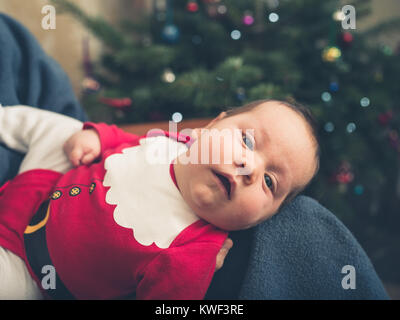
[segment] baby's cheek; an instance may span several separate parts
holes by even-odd
[[[199,184],[198,184],[190,186],[192,198],[197,207],[203,208],[204,207],[209,207],[213,205],[215,201],[215,192],[214,194],[207,185]]]
[[[243,197],[240,201],[238,205],[240,209],[240,216],[243,221],[251,224],[257,221],[270,214],[271,214],[272,208],[270,203],[267,198],[263,195],[258,196],[253,194],[248,195]]]

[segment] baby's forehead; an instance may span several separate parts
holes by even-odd
[[[297,113],[295,110],[286,104],[280,101],[267,101],[254,106],[254,107],[248,110],[248,112],[262,116],[270,115],[274,113],[282,114],[291,113]]]
[[[284,137],[287,132],[295,131],[297,135],[303,134],[304,138],[312,138],[311,131],[307,122],[303,115],[299,112],[288,106],[278,101],[270,101],[261,104],[255,107],[243,114],[247,119],[249,126],[257,130],[260,130],[264,132],[268,132],[272,130],[277,131],[278,135],[281,131],[280,137]],[[288,138],[293,138],[289,136]]]

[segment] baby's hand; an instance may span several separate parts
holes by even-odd
[[[85,130],[82,130],[76,133],[69,138],[64,145],[64,151],[71,162],[75,167],[81,165],[86,165],[92,163],[95,159],[99,157],[101,150],[101,146],[100,139],[97,133],[94,129],[89,129]]]
[[[233,241],[229,238],[227,238],[224,243],[222,247],[217,255],[216,260],[215,272],[222,268],[225,258],[232,247],[233,245]]]

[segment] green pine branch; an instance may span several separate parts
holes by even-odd
[[[102,17],[92,17],[87,14],[76,5],[71,2],[67,0],[50,0],[54,5],[63,12],[68,12],[73,16],[79,21],[100,40],[107,46],[114,49],[118,49],[124,47],[126,41],[121,32],[118,31]]]

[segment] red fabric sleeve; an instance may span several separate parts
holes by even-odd
[[[124,143],[128,143],[139,144],[140,137],[136,135],[126,132],[114,125],[108,125],[104,123],[99,123],[85,122],[83,128],[84,129],[94,129],[98,134],[100,138],[101,146],[101,157],[107,149],[111,149],[116,147]]]
[[[143,276],[136,290],[136,299],[141,300],[203,300],[211,281],[215,270],[216,258],[221,246],[216,243],[204,242],[194,242],[183,246],[173,247],[163,251],[145,268]]]

